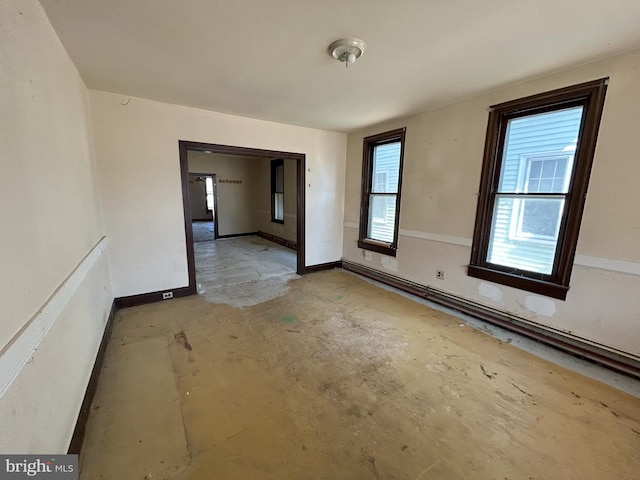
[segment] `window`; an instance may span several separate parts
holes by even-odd
[[[369,137],[364,139],[361,213],[358,247],[393,256],[396,255],[397,245],[403,158],[405,132],[404,128]]]
[[[214,208],[214,201],[213,182],[213,178],[211,177],[205,177],[206,198],[207,210],[211,212]]]
[[[271,160],[271,222],[284,223],[284,163],[282,159]]]
[[[591,82],[494,106],[489,116],[484,158],[470,265],[468,271],[471,276],[565,300],[568,289],[588,183],[608,79]]]

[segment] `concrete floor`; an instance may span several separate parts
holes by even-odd
[[[211,301],[207,294],[118,311],[91,414],[81,458],[81,479],[432,479],[634,479],[640,477],[640,399],[535,356],[468,325],[460,319],[367,282],[338,269],[289,279],[284,293],[254,304],[241,306]]]
[[[213,303],[223,303],[238,307],[253,305],[284,295],[289,290],[288,281],[299,277],[296,273],[296,252],[257,236],[242,236],[194,243],[194,250],[196,269],[196,280],[198,284],[198,292]]]
[[[206,241],[214,241],[214,221],[192,221],[192,231],[194,244],[195,243]]]

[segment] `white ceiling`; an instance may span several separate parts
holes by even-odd
[[[626,50],[640,48],[640,0],[196,0],[40,0],[50,20],[89,88],[266,120],[337,131],[352,131],[392,118],[418,113],[451,103],[465,97]],[[331,58],[326,50],[331,42],[347,35],[362,38],[369,47],[362,58],[348,68]]]

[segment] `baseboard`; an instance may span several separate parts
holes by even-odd
[[[422,298],[426,298],[426,287],[422,285],[372,269],[358,264],[343,260],[342,265],[343,269],[347,270],[377,281],[400,290]]]
[[[103,334],[99,348],[81,406],[68,450],[68,454],[79,454],[84,440],[86,426],[96,389],[105,355],[106,348],[112,333],[114,316],[117,310],[134,306],[163,301],[163,293],[169,292],[173,293],[173,298],[179,298],[197,293],[188,287],[181,288],[117,298],[113,301]]]
[[[217,239],[221,239],[238,237],[247,236],[254,236],[259,235],[259,232],[247,232],[245,233],[232,234],[224,235],[219,235],[215,238]]]
[[[335,262],[330,262],[319,264],[308,266],[305,267],[305,273],[311,273],[326,270],[330,270],[340,268],[342,268],[342,261],[333,261]]]
[[[68,450],[68,454],[79,454],[83,443],[88,419],[92,403],[96,390],[104,359],[106,348],[112,333],[114,316],[116,311],[115,299],[111,307],[91,374],[80,409]]]
[[[297,250],[297,246],[296,242],[291,241],[263,231],[257,231],[257,235],[268,240],[286,247],[293,250]],[[308,269],[310,267],[307,267],[307,271]]]
[[[640,379],[640,362],[626,356],[597,345],[585,342],[578,338],[569,336],[561,332],[535,324],[524,319],[508,313],[482,305],[455,295],[413,282],[357,264],[343,260],[341,265],[344,269],[364,276],[438,304],[456,310],[487,322],[541,342],[566,352],[595,362],[631,376]]]
[[[196,294],[195,288],[185,287],[180,287],[182,288],[171,289],[135,295],[123,297],[119,297],[115,299],[115,303],[116,309],[127,308],[152,303],[168,300],[163,297],[164,294],[171,293],[172,295],[171,299],[176,298],[183,297]]]

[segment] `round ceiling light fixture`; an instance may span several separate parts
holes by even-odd
[[[366,49],[366,45],[365,42],[359,39],[350,37],[351,38],[344,38],[336,41],[331,44],[328,49],[331,56],[335,59],[341,62],[345,62],[346,66],[355,62],[363,54]]]

